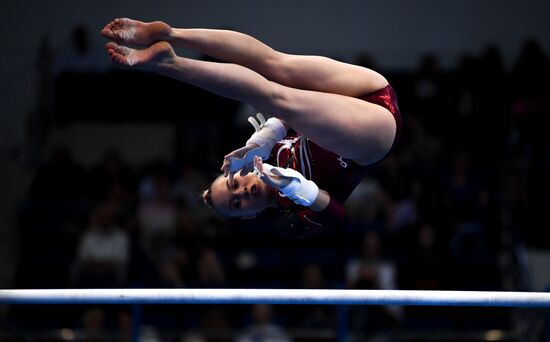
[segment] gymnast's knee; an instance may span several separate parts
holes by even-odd
[[[266,73],[269,79],[281,84],[288,85],[292,83],[293,75],[296,71],[292,59],[292,55],[286,54],[272,49],[272,52],[264,62],[266,69]]]

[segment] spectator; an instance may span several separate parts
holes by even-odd
[[[107,204],[101,204],[92,213],[89,226],[81,237],[77,251],[77,254],[73,272],[73,278],[75,285],[83,287],[103,287],[124,286],[126,281],[127,264],[129,259],[129,239],[127,233],[120,228],[114,220],[114,212],[112,207]]]
[[[442,241],[438,240],[434,227],[429,223],[422,223],[420,226],[413,230],[414,236],[408,244],[410,249],[405,262],[400,268],[402,271],[401,279],[405,280],[401,282],[403,287],[413,290],[440,290],[446,287],[444,280],[450,275],[445,272],[449,261],[443,252],[446,247]]]
[[[326,305],[309,305],[307,306],[301,306],[292,310],[294,315],[299,322],[300,328],[309,328],[314,329],[322,328],[329,329],[335,326],[334,308]],[[302,272],[302,282],[301,287],[305,289],[323,289],[327,288],[326,277],[320,264],[311,263],[304,266]]]
[[[388,290],[397,288],[396,282],[397,270],[393,262],[384,257],[382,253],[382,246],[379,234],[375,231],[370,231],[365,234],[361,248],[361,254],[350,259],[346,266],[346,281],[349,289],[383,289]],[[358,329],[378,329],[389,328],[399,321],[402,317],[402,308],[397,306],[385,306],[381,308],[377,306],[368,308],[364,307],[358,308],[353,308],[352,321],[352,326]]]
[[[177,206],[171,190],[171,185],[166,166],[162,165],[157,165],[150,176],[143,179],[140,186],[140,203],[137,210],[137,214],[138,220],[142,229],[142,237],[146,250],[150,249],[149,243],[154,236],[164,235],[169,237],[174,235],[177,221]]]
[[[185,287],[187,284],[185,279],[187,274],[189,274],[189,269],[192,268],[192,261],[186,251],[177,246],[171,237],[161,234],[153,236],[148,242],[149,250],[148,258],[149,257],[155,268],[160,284],[157,286],[166,287]]]
[[[378,180],[372,177],[366,177],[356,188],[351,195],[349,200],[345,205],[348,216],[351,221],[355,223],[359,223],[362,227],[366,226],[376,228],[380,228],[385,220],[389,203],[389,198],[384,188],[383,188]]]
[[[213,249],[207,247],[203,247],[199,254],[197,262],[197,280],[200,285],[199,287],[223,287],[226,283],[226,273],[222,263],[217,254]]]

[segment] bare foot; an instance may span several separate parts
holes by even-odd
[[[141,50],[135,49],[120,45],[114,42],[107,43],[105,47],[112,61],[117,64],[130,67],[136,67],[149,70],[161,63],[175,57],[175,53],[169,43],[161,41]]]
[[[167,40],[172,32],[172,28],[166,23],[158,21],[147,23],[127,18],[118,18],[107,24],[101,31],[101,34],[106,38],[123,45],[132,45],[142,47],[146,47],[158,41]]]

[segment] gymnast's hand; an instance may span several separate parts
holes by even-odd
[[[255,171],[260,179],[267,185],[277,189],[282,189],[288,185],[292,182],[292,177],[286,177],[282,175],[278,175],[271,172],[272,168],[271,166],[265,167],[260,157],[256,156],[254,159],[254,167]]]
[[[299,172],[290,168],[275,167],[267,163],[263,164],[261,158],[256,156],[254,159],[255,172],[262,181],[269,186],[275,188],[279,191],[280,196],[287,197],[296,203],[303,206],[309,207],[316,203],[316,200],[319,193],[319,187],[312,181],[307,179]]]
[[[255,131],[246,143],[246,146],[232,152],[224,157],[224,162],[221,168],[225,176],[229,176],[229,183],[233,184],[233,176],[237,171],[241,170],[240,176],[243,176],[253,171],[254,158],[257,156],[267,159],[276,143],[287,135],[287,128],[282,121],[274,117],[267,119],[259,112],[256,119],[252,116],[248,118],[249,123],[254,127]]]
[[[250,158],[245,158],[245,156],[248,152],[257,148],[259,146],[256,144],[249,144],[236,150],[224,156],[224,160],[221,169],[225,177],[229,177],[230,184],[233,184],[233,178],[234,174],[241,170],[240,175],[243,176],[253,171],[254,169],[253,160]]]

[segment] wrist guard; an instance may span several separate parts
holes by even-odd
[[[275,167],[265,163],[264,162],[263,167],[265,171],[279,177],[287,178],[290,182],[288,184],[278,189],[282,196],[290,198],[291,200],[300,205],[308,207],[314,203],[319,193],[319,187],[312,181],[307,179],[300,173],[294,169]]]
[[[241,158],[233,158],[231,162],[230,169],[231,172],[236,172],[241,169],[246,165],[253,162],[255,156],[259,156],[264,160],[268,159],[275,144],[286,136],[287,130],[283,123],[279,119],[272,117],[266,121],[264,116],[260,113],[257,114],[258,121],[253,117],[249,117],[248,120],[255,129],[255,133],[250,137],[246,143],[246,145],[250,145],[254,144],[258,146],[249,151]]]

